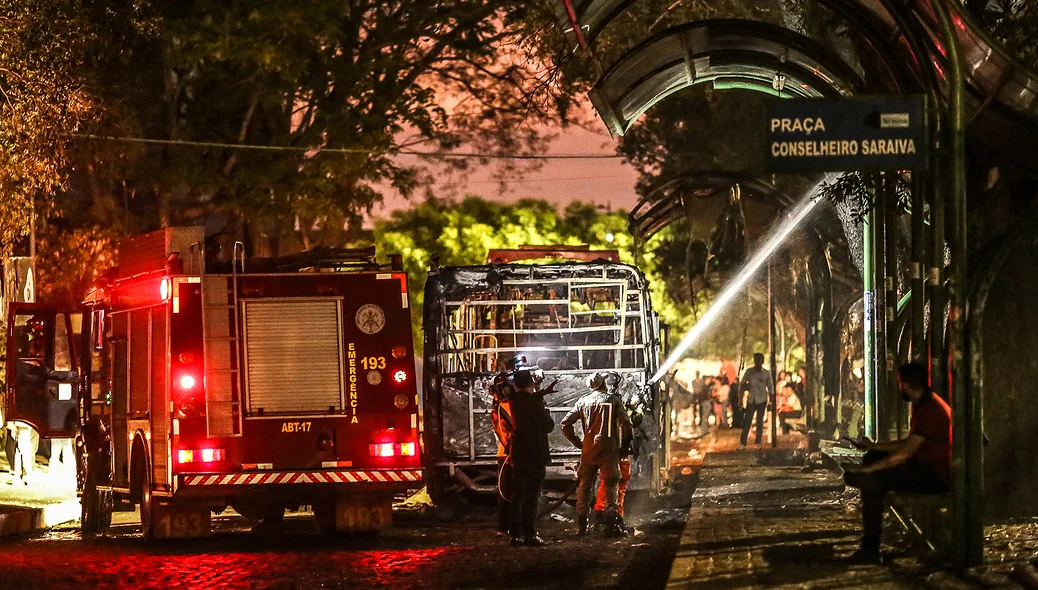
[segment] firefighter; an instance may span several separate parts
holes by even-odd
[[[643,413],[640,397],[636,396],[625,406],[631,419],[632,429],[626,432],[621,432],[620,454],[620,478],[618,484],[617,510],[618,514],[617,525],[626,535],[629,531],[624,521],[626,492],[631,476],[632,459],[637,459],[639,448],[636,439],[635,430],[639,428],[643,420]],[[604,524],[604,515],[606,500],[606,488],[604,480],[600,478],[597,490],[595,506],[592,513],[591,524],[596,527]],[[607,386],[609,393],[620,397],[620,387],[623,381],[621,376],[614,372],[609,372],[607,378]]]
[[[620,459],[622,432],[632,430],[631,420],[618,395],[608,393],[607,373],[597,372],[590,375],[586,382],[591,391],[580,399],[562,421],[562,433],[572,444],[581,449],[581,458],[578,470],[577,509],[578,521],[578,535],[584,536],[588,533],[591,492],[594,481],[599,474],[605,487],[604,516],[608,524],[607,535],[623,535],[619,523],[618,488],[620,477]],[[584,437],[582,441],[576,435],[573,427],[580,420]]]
[[[533,369],[523,368],[515,372],[513,379],[515,390],[510,399],[510,406],[514,429],[512,434],[508,461],[512,469],[512,482],[510,531],[512,545],[539,546],[546,544],[537,534],[535,528],[538,506],[550,457],[548,435],[555,427],[554,421],[544,402],[544,391],[539,391]]]
[[[490,388],[493,398],[491,414],[491,420],[498,443],[497,461],[498,465],[498,490],[497,535],[508,535],[510,530],[510,495],[512,491],[511,467],[508,463],[514,426],[511,415],[510,398],[514,390],[513,379],[513,372],[510,367],[508,371],[500,373],[496,376]]]

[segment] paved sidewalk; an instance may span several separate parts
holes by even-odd
[[[75,482],[71,475],[59,481],[50,476],[47,465],[38,465],[28,485],[24,485],[10,475],[7,461],[0,452],[0,537],[33,533],[76,520],[80,517],[81,508],[75,489]]]
[[[790,439],[780,440],[786,448],[738,451],[735,434],[723,431],[702,442],[705,456],[687,523],[668,581],[669,589],[700,588],[863,588],[974,587],[965,581],[944,572],[897,546],[884,547],[891,558],[882,566],[850,565],[845,558],[856,550],[861,531],[856,492],[844,491],[841,477],[824,469],[806,470]],[[899,543],[905,540],[894,533],[885,536]]]

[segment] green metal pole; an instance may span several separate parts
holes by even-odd
[[[910,357],[913,362],[923,363],[925,359],[925,312],[926,296],[924,284],[924,264],[926,243],[925,238],[925,209],[924,196],[927,184],[923,170],[914,170],[912,174],[911,215],[911,246],[912,254],[910,266],[910,291],[913,295],[911,302],[911,344]]]
[[[948,135],[949,139],[948,170],[950,213],[950,243],[952,250],[952,270],[949,283],[950,319],[949,341],[952,381],[953,435],[953,486],[954,548],[953,563],[957,568],[964,569],[983,562],[983,529],[981,517],[981,506],[971,503],[970,499],[978,496],[975,489],[982,485],[982,472],[978,472],[978,465],[970,460],[980,452],[981,432],[976,402],[968,397],[967,376],[966,308],[967,298],[966,189],[964,103],[964,77],[957,35],[952,21],[950,0],[942,0],[935,10],[939,19],[949,64]]]
[[[874,232],[874,214],[871,209],[865,216],[863,223],[863,292],[864,361],[863,365],[865,420],[865,435],[875,440],[877,431],[876,416],[875,377],[874,373],[875,361],[874,339],[875,333],[874,327],[875,321],[875,296],[873,280],[874,270],[873,250]]]
[[[890,416],[887,371],[887,335],[888,331],[886,293],[886,236],[889,229],[886,222],[887,201],[884,179],[877,175],[874,196],[874,209],[878,209],[874,219],[876,224],[873,235],[874,286],[875,302],[875,353],[874,362],[877,440],[888,440],[890,431]]]
[[[889,414],[887,420],[889,439],[896,439],[900,437],[902,407],[897,389],[896,368],[898,356],[898,343],[900,332],[896,327],[897,284],[898,270],[897,239],[897,223],[898,206],[896,190],[896,173],[887,171],[884,175],[884,197],[885,201],[884,218],[885,282],[884,302],[886,326],[886,355],[884,359],[884,366],[886,373],[886,386],[885,395]]]

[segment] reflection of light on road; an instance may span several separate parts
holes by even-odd
[[[35,579],[42,587],[101,586],[136,587],[321,587],[341,584],[348,577],[350,587],[400,587],[414,581],[420,572],[433,570],[445,558],[462,550],[454,547],[414,548],[387,550],[357,550],[341,544],[330,546],[329,541],[313,536],[288,535],[280,539],[264,539],[228,537],[168,543],[160,546],[145,546],[138,536],[124,543],[96,542],[81,545],[70,540],[44,540],[5,547],[2,572],[5,583],[28,583]]]
[[[711,306],[684,337],[652,378],[653,383],[657,381],[671,369],[684,355],[693,344],[701,338],[709,327],[719,318],[726,307],[794,230],[798,228],[821,200],[816,191],[811,189],[803,200],[793,208],[789,216],[776,228],[759,249],[734,278],[718,295]]]

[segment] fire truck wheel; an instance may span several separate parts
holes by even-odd
[[[110,526],[113,508],[113,498],[111,490],[104,490],[98,489],[98,483],[97,474],[88,466],[84,477],[83,491],[81,501],[81,529],[84,536],[89,537],[106,534]]]
[[[99,490],[100,500],[99,504],[98,525],[98,533],[103,535],[107,534],[110,528],[112,520],[113,508],[114,502],[112,490]]]
[[[320,534],[327,536],[337,536],[338,532],[336,526],[336,500],[334,498],[326,500],[314,502],[313,507],[314,517]]]
[[[252,527],[253,532],[265,532],[275,530],[283,524],[285,512],[285,508],[281,506],[250,507],[250,508],[236,506],[235,511],[248,519]]]
[[[141,532],[146,540],[153,540],[155,536],[153,515],[154,517],[154,508],[153,499],[148,478],[144,477],[141,482],[140,499],[141,497],[140,508]]]
[[[87,481],[85,484],[81,499],[81,529],[83,536],[88,538],[100,533],[100,493],[96,486],[93,482]]]

